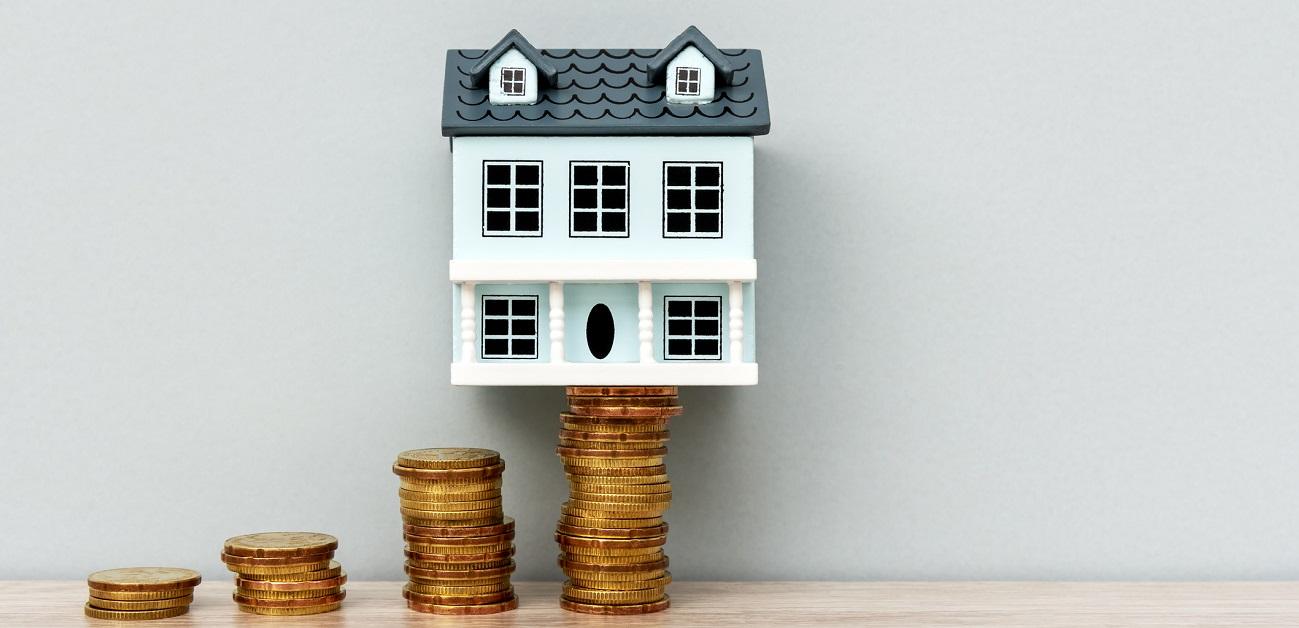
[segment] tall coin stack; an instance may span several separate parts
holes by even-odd
[[[402,591],[409,608],[419,612],[446,615],[482,615],[512,610],[519,605],[509,579],[514,570],[514,521],[503,514],[501,492],[504,463],[497,452],[486,449],[464,448],[432,448],[406,451],[399,454],[392,471],[400,478],[399,495],[404,526],[407,584]]]
[[[226,539],[221,557],[228,569],[236,574],[233,598],[241,611],[263,615],[286,616],[308,615],[338,610],[346,595],[343,585],[347,578],[340,564],[332,559],[338,542],[332,535],[310,532],[265,532],[238,536]]]
[[[555,537],[560,547],[559,564],[569,579],[563,584],[562,608],[577,612],[612,615],[651,613],[667,609],[670,603],[665,589],[671,578],[663,550],[668,527],[661,517],[670,506],[671,490],[664,463],[669,417],[681,414],[675,386],[662,387],[567,387],[569,411],[562,414],[563,423],[557,453],[563,460],[570,487],[569,500],[564,504]]]
[[[151,620],[178,616],[187,613],[193,598],[193,590],[201,581],[200,573],[189,569],[168,567],[133,567],[106,570],[93,573],[87,579],[90,597],[84,608],[85,615],[93,618],[115,620]]]

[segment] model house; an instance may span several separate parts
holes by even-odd
[[[453,347],[452,383],[472,385],[747,385],[756,384],[753,136],[768,133],[770,121],[760,51],[718,48],[693,26],[660,49],[537,49],[515,30],[490,49],[448,50],[441,129],[451,140],[453,159]]]

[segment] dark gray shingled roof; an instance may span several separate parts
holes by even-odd
[[[543,79],[548,69],[555,69],[554,81],[543,81],[538,102],[530,105],[491,105],[482,72],[514,44],[527,57],[531,52],[510,41],[513,36],[531,48],[515,30],[490,51],[479,49],[454,49],[447,52],[442,124],[443,136],[524,135],[757,135],[769,133],[770,119],[760,50],[746,49],[717,49],[693,26],[663,49],[544,49],[537,51],[547,64],[537,64]],[[717,100],[702,104],[667,104],[663,73],[667,61],[687,45],[694,45],[718,67]]]

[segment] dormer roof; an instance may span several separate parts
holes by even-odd
[[[516,29],[512,29],[499,42],[480,57],[467,69],[468,81],[472,87],[483,87],[486,83],[488,73],[493,63],[513,47],[536,67],[539,80],[546,85],[551,86],[555,85],[558,77],[558,69]]]
[[[730,58],[721,52],[699,29],[691,25],[649,60],[646,75],[650,83],[657,83],[662,81],[670,63],[687,47],[694,46],[714,65],[719,85],[731,85],[735,70]]]

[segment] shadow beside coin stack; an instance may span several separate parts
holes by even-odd
[[[569,412],[563,413],[558,454],[563,460],[570,487],[569,499],[564,505],[555,536],[561,551],[558,562],[568,579],[564,584],[560,607],[577,612],[608,615],[644,614],[665,610],[670,604],[665,589],[671,578],[663,548],[668,530],[662,516],[670,506],[671,488],[664,463],[669,418],[681,414],[675,386],[657,387],[568,387]]]
[[[338,610],[346,595],[343,587],[347,578],[340,564],[333,559],[338,540],[331,535],[311,532],[265,532],[232,537],[224,543],[222,558],[228,569],[236,574],[233,598],[241,611],[262,615],[285,616],[310,615]]]
[[[392,471],[400,478],[399,494],[405,542],[405,569],[410,581],[402,590],[409,609],[420,612],[447,615],[477,615],[497,613],[517,608],[518,602],[510,582],[514,568],[514,521],[503,514],[501,492],[504,463],[496,451],[471,448],[432,448],[406,451],[399,454]]]
[[[194,588],[202,581],[199,573],[189,569],[165,567],[133,567],[106,570],[93,573],[87,578],[90,597],[85,606],[85,614],[91,618],[117,620],[151,620],[178,616],[187,613],[192,602]]]

